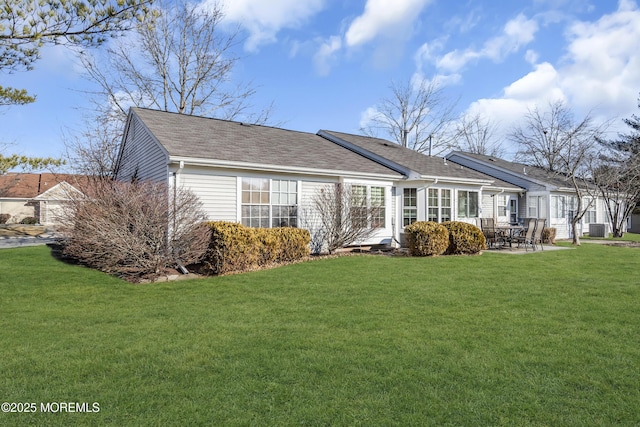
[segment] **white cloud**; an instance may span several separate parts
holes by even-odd
[[[533,65],[534,65],[538,62],[539,56],[539,55],[536,51],[529,49],[525,54],[525,60],[529,63]]]
[[[323,76],[329,74],[332,65],[335,61],[336,52],[338,52],[342,46],[342,39],[338,36],[332,36],[327,40],[322,42],[320,48],[314,56],[314,64],[318,73]]]
[[[379,111],[373,106],[369,107],[361,113],[360,124],[359,122],[360,128],[366,128],[373,123],[376,118],[380,119],[382,117]]]
[[[629,114],[629,109],[635,109],[640,83],[640,51],[637,44],[640,39],[640,11],[635,3],[628,0],[620,0],[618,11],[605,16],[594,22],[577,22],[570,27],[567,33],[570,41],[564,61],[567,65],[562,70],[564,86],[575,104],[608,111],[616,116]]]
[[[573,22],[565,32],[567,39],[566,53],[557,66],[548,63],[534,64],[533,70],[505,88],[500,98],[481,99],[472,103],[467,111],[471,113],[480,112],[502,124],[504,136],[527,110],[537,105],[543,108],[550,102],[558,99],[567,102],[578,118],[590,113],[596,122],[603,122],[615,118],[625,118],[637,113],[637,101],[640,88],[640,52],[637,47],[637,42],[640,38],[640,10],[635,2],[628,0],[620,0],[618,10],[593,22]],[[612,133],[627,130],[621,120],[613,120]],[[536,57],[527,53],[528,60]]]
[[[469,49],[452,51],[437,59],[436,66],[443,72],[450,72],[454,73],[458,72],[470,62],[485,58],[489,59],[495,62],[500,62],[504,60],[506,56],[516,52],[534,40],[535,34],[538,30],[538,25],[535,19],[528,19],[522,13],[515,18],[506,23],[501,34],[486,41],[480,50]]]
[[[355,19],[351,24],[345,35],[345,44],[350,47],[362,45],[373,40],[382,34],[389,36],[397,35],[399,31],[403,33],[412,26],[413,21],[419,16],[422,10],[432,0],[397,0],[390,2],[387,0],[367,0],[365,7],[364,13]]]
[[[549,63],[546,62],[535,66],[534,70],[504,89],[504,93],[505,97],[531,104],[546,100],[564,100],[565,97],[558,91],[560,78],[555,68]]]
[[[261,0],[226,0],[224,4],[225,21],[238,24],[250,33],[245,45],[246,49],[252,51],[257,49],[262,45],[277,41],[277,33],[284,28],[298,28],[312,16],[321,11],[325,5],[325,0],[271,0],[267,1]],[[219,0],[204,0],[203,6],[216,4]]]
[[[348,27],[343,36],[335,35],[321,41],[318,49],[314,57],[314,64],[318,73],[322,75],[328,75],[331,67],[337,60],[338,55],[342,49],[354,48],[364,45],[376,39],[384,39],[376,44],[372,57],[373,63],[382,68],[395,62],[403,48],[399,44],[410,35],[414,22],[420,15],[423,8],[433,0],[397,0],[392,3],[385,0],[367,0],[363,14],[355,18]]]

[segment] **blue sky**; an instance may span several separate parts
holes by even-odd
[[[383,97],[388,96],[390,81],[437,80],[457,103],[457,114],[479,112],[496,122],[503,136],[529,108],[559,99],[564,100],[580,118],[590,112],[597,122],[614,118],[612,132],[625,130],[620,118],[639,113],[640,69],[640,8],[635,0],[495,0],[473,1],[429,0],[269,0],[228,0],[225,9],[227,24],[241,26],[245,39],[238,52],[242,57],[235,70],[234,78],[239,81],[252,81],[258,91],[253,103],[258,106],[275,105],[273,119],[289,129],[312,132],[324,129],[356,133],[375,110],[375,104]],[[86,92],[93,88],[84,78],[71,50],[56,46],[44,49],[34,71],[0,75],[0,85],[25,88],[38,96],[33,105],[4,108],[0,113],[0,143],[13,143],[6,151],[35,156],[62,156],[64,151],[63,133],[80,128],[82,112],[89,106]]]

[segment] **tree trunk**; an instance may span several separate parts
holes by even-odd
[[[577,222],[575,219],[571,221],[572,235],[572,244],[578,246],[580,246],[580,239],[577,230],[578,220]]]

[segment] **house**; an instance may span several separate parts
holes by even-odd
[[[132,107],[129,113],[115,171],[118,180],[149,180],[166,183],[172,187],[187,187],[199,197],[210,220],[221,220],[239,222],[250,226],[271,227],[290,225],[313,229],[318,225],[313,219],[313,195],[329,184],[344,183],[358,186],[368,199],[384,206],[375,225],[375,234],[363,244],[397,244],[401,239],[405,226],[417,220],[447,221],[457,220],[475,223],[486,208],[496,212],[507,222],[510,217],[509,204],[501,204],[501,200],[517,199],[524,188],[441,158],[427,156],[381,139],[323,130],[315,134],[252,124],[191,116]]]
[[[453,152],[446,156],[448,160],[523,188],[516,201],[517,218],[534,217],[547,218],[547,226],[555,228],[558,238],[571,238],[571,220],[577,207],[577,195],[572,185],[566,176],[539,168],[490,156],[460,152]],[[611,232],[605,209],[604,201],[598,197],[585,197],[583,203],[589,208],[579,224],[578,231],[581,235],[589,232],[590,225],[601,224],[605,227],[603,233]]]
[[[75,175],[44,173],[9,173],[0,176],[0,214],[11,215],[7,223],[18,223],[28,217],[34,217],[41,225],[55,226],[64,209],[64,205],[69,199],[70,194],[80,192],[79,177]]]

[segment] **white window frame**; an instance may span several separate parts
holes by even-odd
[[[551,195],[551,219],[562,219],[566,218],[567,214],[566,197],[562,195]]]
[[[427,221],[442,222],[453,220],[453,200],[452,196],[453,190],[444,188],[428,188],[427,195]],[[431,196],[432,192],[435,192],[435,198]],[[445,201],[449,203],[446,206],[444,203]],[[435,209],[435,216],[434,218],[433,211]],[[447,217],[446,212],[448,212],[448,219]],[[431,202],[435,199],[435,203]]]
[[[239,222],[246,226],[260,228],[276,228],[283,225],[274,225],[274,220],[283,219],[282,215],[274,215],[277,208],[281,214],[283,208],[289,208],[289,213],[286,217],[287,226],[298,227],[299,217],[300,181],[281,178],[270,178],[245,176],[243,177],[238,177],[239,185]],[[260,188],[266,183],[266,190],[262,189],[256,191],[252,191],[256,183],[261,183]],[[257,207],[261,212],[256,216],[253,216],[251,211]],[[287,199],[287,204],[282,204],[282,198],[284,194]],[[282,191],[282,183],[286,183],[287,187],[286,191]],[[295,198],[295,203],[290,203],[292,194]],[[249,207],[249,215],[245,215],[245,208]],[[274,190],[274,183],[278,182],[277,190]],[[245,185],[248,181],[249,187],[248,190]],[[294,191],[291,191],[293,186]]]
[[[508,217],[510,214],[510,208],[509,204],[510,198],[508,195],[502,194],[498,194],[497,199],[497,216],[500,217]]]
[[[588,224],[597,223],[597,213],[596,200],[591,197],[584,197],[583,201],[585,208],[585,213],[583,217],[583,223]]]
[[[409,188],[403,188],[402,199],[402,220],[403,228],[417,221],[418,209],[418,189],[414,187]],[[414,202],[414,204],[406,205],[407,197]],[[407,196],[406,191],[413,191],[413,195]],[[410,213],[407,217],[406,213]]]
[[[457,209],[458,218],[463,218],[467,219],[474,218],[478,218],[480,214],[480,192],[475,190],[457,190]],[[476,194],[475,208],[475,212],[471,212],[471,194]],[[466,206],[464,212],[461,212],[462,203],[461,202],[462,198],[462,194],[466,194]]]

